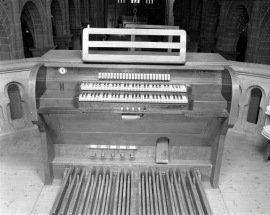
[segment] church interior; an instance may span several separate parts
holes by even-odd
[[[91,214],[192,215],[249,215],[270,214],[270,32],[270,0],[28,0],[0,0],[0,215]]]

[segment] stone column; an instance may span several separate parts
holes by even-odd
[[[247,62],[257,63],[257,57],[259,46],[260,28],[261,7],[263,6],[263,1],[253,1],[252,12],[252,14],[250,20],[250,25],[248,31],[248,41],[245,60]]]
[[[46,2],[46,6],[45,8],[46,12],[46,16],[47,20],[46,19],[47,27],[48,31],[47,32],[48,38],[48,42],[47,45],[45,40],[45,45],[49,47],[52,47],[53,45],[53,41],[54,43],[53,38],[52,28],[51,15],[51,0],[47,0]]]
[[[63,50],[68,50],[71,45],[72,37],[72,35],[68,35],[64,36],[55,36],[54,38],[54,42],[56,46],[57,44],[57,48]]]
[[[50,47],[52,48],[31,48],[30,50],[32,53],[33,57],[40,57],[49,51],[53,49],[55,49],[55,47]]]
[[[201,20],[202,10],[202,5],[198,2],[202,2],[201,1],[195,0],[191,0],[191,12],[190,18],[189,31],[190,41],[193,42],[198,41],[199,32],[199,28]]]
[[[71,29],[72,37],[72,50],[82,50],[81,41],[82,33],[82,29],[80,28],[78,29]]]
[[[201,52],[205,52],[210,53],[212,51],[216,44],[217,39],[215,38],[203,38],[199,37],[198,39],[199,45],[200,43]]]
[[[198,38],[199,45],[201,49],[201,52],[211,52],[211,51],[215,46],[216,42],[216,38],[208,38],[207,36],[207,32],[205,31],[209,30],[205,28],[205,27],[207,23],[207,15],[208,9],[207,0],[203,0],[202,11],[201,21],[201,25],[200,34]]]
[[[14,58],[24,58],[24,52],[22,34],[21,30],[21,26],[20,15],[21,17],[18,1],[16,0],[11,0],[12,9],[12,13],[13,19],[12,17],[13,23],[14,24],[10,26],[11,30],[11,31],[13,34],[14,44],[13,46]]]

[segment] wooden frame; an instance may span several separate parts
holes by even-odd
[[[174,30],[146,29],[111,29],[91,28],[87,28],[83,30],[83,47],[82,60],[85,62],[95,62],[118,63],[134,63],[175,64],[184,64],[186,61],[186,32],[183,30]],[[180,36],[180,43],[166,42],[157,42],[117,41],[89,41],[89,35],[92,34],[99,35],[103,34],[108,35],[146,35],[169,36]],[[179,49],[179,52],[167,53],[169,52],[138,52],[116,51],[89,51],[89,47],[96,48],[102,47],[115,48],[140,48],[163,49]]]
[[[163,29],[174,30],[178,30],[179,28],[179,26],[175,26],[159,25],[149,25],[145,24],[147,25],[141,24],[126,24],[125,28],[138,29]],[[172,42],[173,40],[173,36],[168,36],[168,42]],[[131,41],[135,41],[135,35],[132,35],[131,37]],[[168,52],[171,52],[171,49],[168,49]],[[134,49],[131,49],[131,51],[134,51]]]

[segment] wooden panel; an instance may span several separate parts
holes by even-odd
[[[118,115],[110,113],[105,113],[101,114],[98,113],[94,114],[82,114],[64,115],[50,116],[53,118],[58,117],[60,125],[62,131],[65,132],[71,131],[72,132],[104,133],[119,133],[128,134],[133,133],[144,134],[153,133],[158,134],[160,133],[167,134],[165,133],[172,134],[174,133],[179,134],[183,133],[188,134],[199,134],[203,133],[207,125],[207,120],[204,121],[199,118],[190,119],[186,117],[178,117],[174,115],[169,117],[165,116],[151,115],[147,115],[137,120],[122,120],[120,114]],[[179,120],[174,120],[173,117],[177,118]]]
[[[97,149],[89,148],[89,145],[73,144],[55,144],[54,146],[57,159],[66,158],[70,158],[75,159],[83,161],[87,160],[90,162],[96,163],[98,162],[103,163],[103,165],[113,162],[115,165],[128,163],[131,164],[136,165],[147,162],[148,165],[152,164],[156,164],[156,146],[140,146],[137,150],[105,149]],[[210,166],[210,154],[211,148],[203,146],[204,147],[194,146],[171,146],[170,144],[169,148],[169,164],[173,165],[178,164],[185,160],[191,161],[200,160],[203,162],[207,161]],[[134,157],[130,157],[130,152],[133,152]],[[124,153],[123,157],[120,156],[120,153]],[[111,153],[114,153],[114,157],[111,156]],[[96,154],[93,157],[93,151]],[[102,157],[102,153],[104,153]]]
[[[200,135],[182,135],[162,133],[156,134],[150,134],[152,133],[141,135],[143,134],[133,134],[111,133],[87,133],[73,132],[69,131],[67,132],[63,132],[64,143],[69,144],[92,144],[105,145],[103,144],[112,145],[155,145],[156,141],[159,137],[164,136],[169,137],[171,145],[179,145],[188,146],[186,145],[195,146],[207,146],[211,145],[210,141]]]

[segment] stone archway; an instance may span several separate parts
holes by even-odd
[[[227,14],[228,19],[226,23],[226,29],[224,35],[224,47],[223,51],[231,52],[235,52],[237,47],[237,46],[240,36],[247,27],[250,17],[246,8],[244,4],[239,4],[232,10]]]
[[[30,48],[37,49],[43,49],[45,44],[45,32],[43,23],[40,12],[39,12],[38,8],[34,2],[32,1],[27,1],[24,5],[21,12],[21,20],[26,23],[27,26],[30,34],[33,39],[33,43],[32,47],[23,47],[28,49]],[[25,36],[23,31],[23,37],[28,37],[26,34]]]

